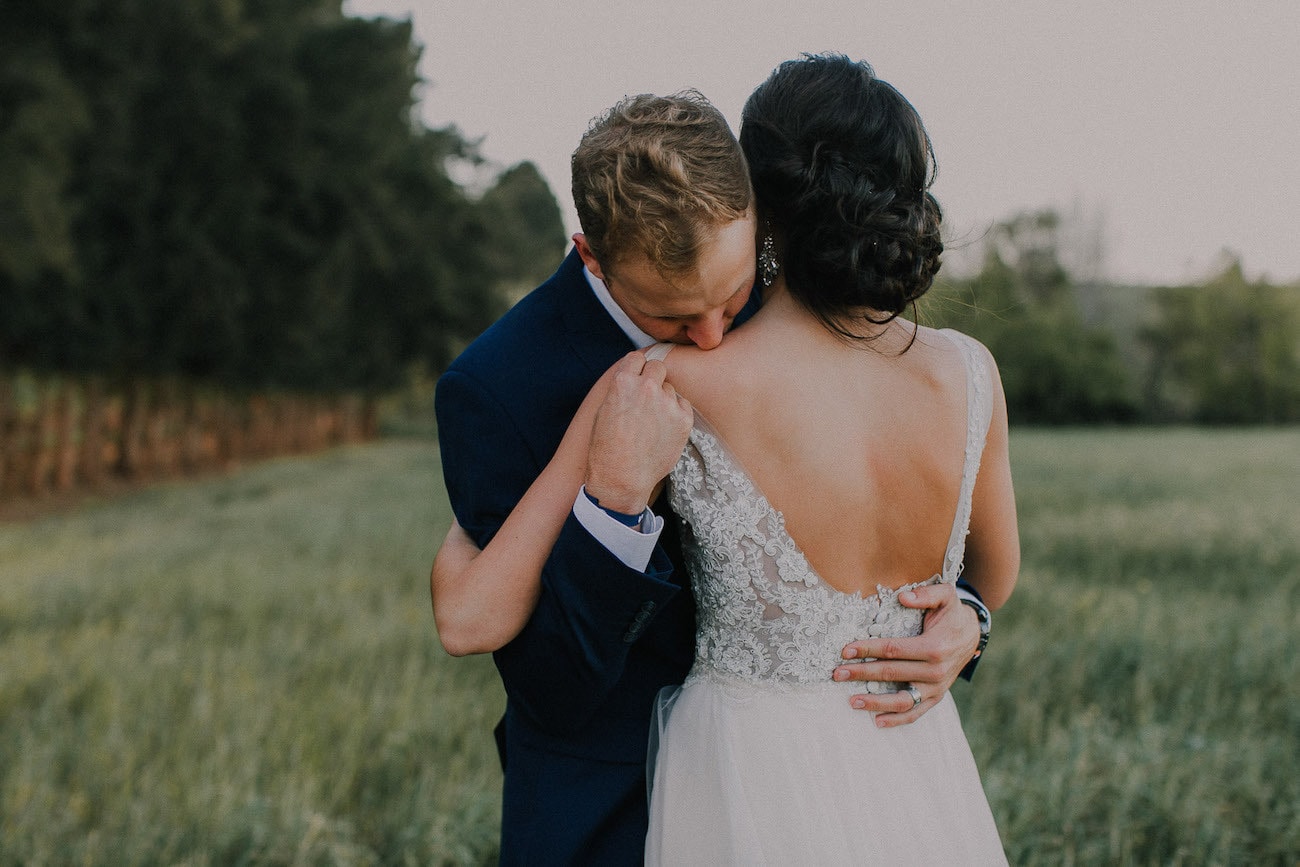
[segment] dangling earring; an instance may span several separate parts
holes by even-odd
[[[775,254],[773,236],[769,220],[765,220],[764,235],[758,257],[758,268],[761,285],[765,288],[770,287],[779,274],[780,266]]]

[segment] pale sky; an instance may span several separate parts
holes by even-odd
[[[1049,207],[1078,215],[1075,224],[1101,234],[1103,276],[1150,283],[1190,281],[1213,272],[1225,248],[1239,254],[1248,274],[1286,283],[1300,278],[1300,0],[1082,0],[1078,2],[810,0],[805,2],[677,0],[633,3],[616,0],[346,0],[351,14],[411,18],[423,50],[422,114],[429,126],[455,125],[501,167],[526,159],[537,164],[559,200],[569,233],[578,230],[569,195],[569,157],[591,118],[627,94],[698,89],[720,108],[738,132],[743,101],[779,62],[806,52],[837,51],[868,62],[916,105],[933,139],[941,173],[933,191],[944,207],[950,240],[974,250],[990,225],[1019,211]],[[960,267],[960,252],[946,260]]]

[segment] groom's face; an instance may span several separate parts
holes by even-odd
[[[696,267],[688,273],[665,278],[644,253],[628,254],[618,259],[614,273],[604,272],[590,254],[583,237],[579,235],[574,239],[589,269],[606,284],[612,297],[637,327],[658,341],[695,345],[704,350],[716,348],[748,300],[755,276],[755,221],[751,215],[722,225],[702,247]]]

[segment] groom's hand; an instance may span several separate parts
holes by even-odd
[[[937,584],[922,587],[900,594],[899,599],[906,607],[926,609],[922,634],[914,637],[863,640],[844,647],[843,656],[846,660],[871,660],[856,664],[848,663],[837,668],[833,675],[836,680],[907,682],[915,687],[921,699],[917,704],[909,692],[853,695],[849,700],[854,708],[876,712],[875,723],[881,727],[892,727],[913,722],[938,703],[976,652],[979,639],[979,623],[975,612],[959,600],[952,584]]]
[[[668,370],[662,361],[646,361],[644,354],[638,351],[625,356],[615,367],[605,399],[595,416],[589,449],[586,490],[602,507],[626,514],[639,514],[645,509],[656,486],[672,469],[684,448],[693,423],[693,409],[665,379]]]

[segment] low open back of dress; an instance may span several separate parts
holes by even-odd
[[[698,414],[687,447],[670,476],[670,503],[682,522],[684,551],[697,605],[696,661],[683,687],[662,696],[652,737],[651,822],[646,861],[653,864],[733,864],[1006,863],[954,705],[948,696],[914,725],[878,730],[867,713],[851,710],[847,698],[864,685],[830,680],[845,644],[867,637],[916,635],[921,631],[922,612],[902,607],[896,595],[908,586],[957,580],[961,568],[974,484],[991,414],[989,373],[977,344],[957,332],[942,332],[961,349],[967,372],[967,435],[958,506],[941,572],[921,582],[866,595],[841,593],[821,579],[785,529],[784,521],[709,424]],[[870,691],[893,692],[903,684],[867,683]],[[663,358],[671,348],[653,347],[649,356]],[[935,832],[936,815],[952,820]]]

